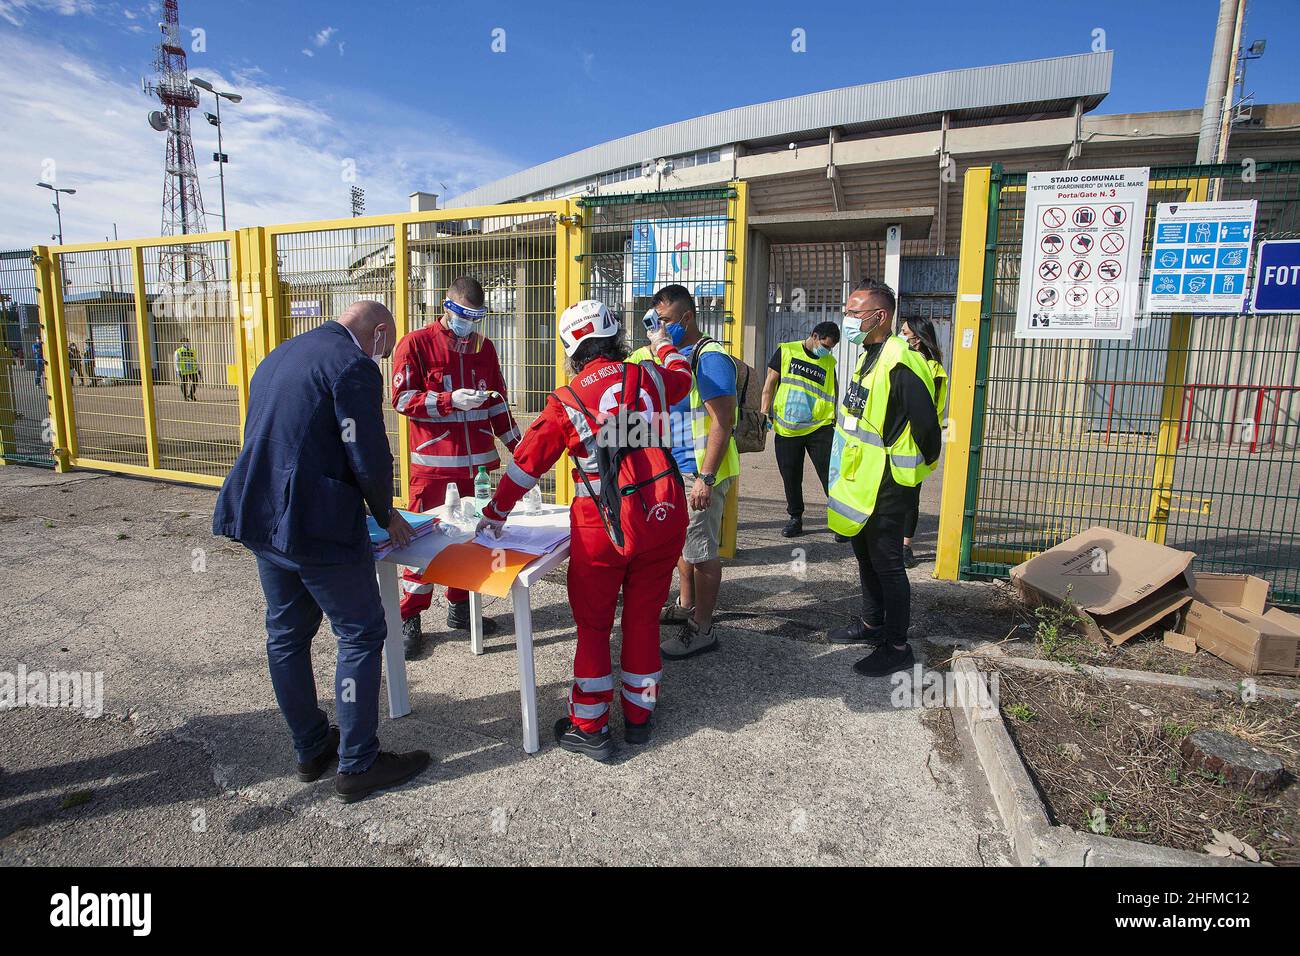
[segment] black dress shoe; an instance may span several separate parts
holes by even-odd
[[[848,536],[843,535],[837,532],[833,532],[833,538],[836,543],[846,543],[852,539]]]
[[[411,660],[417,657],[423,646],[424,640],[421,628],[420,616],[417,614],[409,618],[403,620],[402,624],[404,656],[406,660]]]
[[[449,602],[448,609],[447,625],[449,629],[470,631],[470,620],[469,599],[462,602]],[[496,634],[499,629],[498,625],[492,618],[482,617],[482,632],[484,637]]]
[[[791,517],[782,529],[781,533],[783,537],[789,538],[802,535],[803,533],[802,517]]]
[[[869,627],[860,619],[855,619],[851,624],[833,629],[827,632],[827,643],[843,645],[858,644],[866,644],[878,647],[884,640],[882,627]]]
[[[868,656],[856,662],[852,667],[856,672],[865,676],[880,676],[908,670],[915,664],[915,657],[910,645],[905,645],[901,648],[885,643]]]
[[[314,782],[322,776],[332,763],[337,760],[340,741],[340,732],[338,726],[330,725],[325,746],[321,753],[309,761],[297,763],[296,767],[298,779],[302,782],[307,783]]]
[[[572,723],[566,716],[555,723],[554,732],[558,745],[563,749],[571,752],[583,754],[599,762],[605,762],[613,756],[614,750],[607,724],[599,733],[587,733]]]
[[[335,783],[337,796],[344,803],[356,802],[377,791],[398,786],[407,782],[428,767],[432,757],[427,751],[418,750],[404,753],[380,752],[371,766],[364,772],[353,774],[336,774]]]

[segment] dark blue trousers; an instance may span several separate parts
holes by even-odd
[[[258,570],[267,604],[266,621],[269,670],[278,705],[290,729],[298,761],[305,762],[318,756],[325,749],[329,726],[326,714],[319,708],[311,660],[311,643],[326,614],[337,637],[337,659],[335,684],[336,718],[340,730],[339,773],[359,773],[368,769],[378,754],[378,702],[383,647],[387,631],[373,561],[336,565],[302,564],[273,551],[257,549]]]

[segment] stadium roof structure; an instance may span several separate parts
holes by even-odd
[[[488,205],[529,197],[549,189],[597,177],[601,174],[652,160],[739,143],[749,150],[814,139],[835,132],[844,137],[924,127],[946,119],[951,125],[994,123],[1011,118],[1041,118],[1094,109],[1110,91],[1113,53],[1106,51],[989,66],[959,69],[842,88],[739,107],[673,123],[598,144],[518,172],[453,197],[445,205],[450,208]]]

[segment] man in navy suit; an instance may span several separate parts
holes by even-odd
[[[405,782],[426,768],[431,756],[423,750],[400,754],[380,751],[377,735],[381,657],[387,629],[379,593],[363,503],[399,547],[410,542],[411,528],[392,507],[393,463],[382,415],[384,392],[378,360],[391,354],[397,337],[393,316],[381,303],[361,300],[338,318],[277,346],[258,367],[251,381],[243,448],[220,491],[213,518],[213,533],[238,540],[255,554],[265,599],[268,660],[276,699],[293,737],[299,779],[309,783],[321,777],[337,755],[336,792],[345,803]],[[338,726],[331,726],[317,702],[310,650],[324,613],[338,638],[335,691]]]

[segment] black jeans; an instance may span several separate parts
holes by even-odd
[[[906,515],[876,513],[871,516],[861,531],[850,540],[857,560],[862,591],[862,618],[869,627],[884,626],[884,636],[888,643],[898,646],[905,644],[910,620],[910,585],[904,564],[902,539]]]
[[[805,449],[825,492],[828,486],[829,462],[834,432],[834,424],[828,424],[806,435],[794,437],[773,436],[776,461],[783,481],[788,514],[792,517],[802,517],[804,510],[803,487]]]

